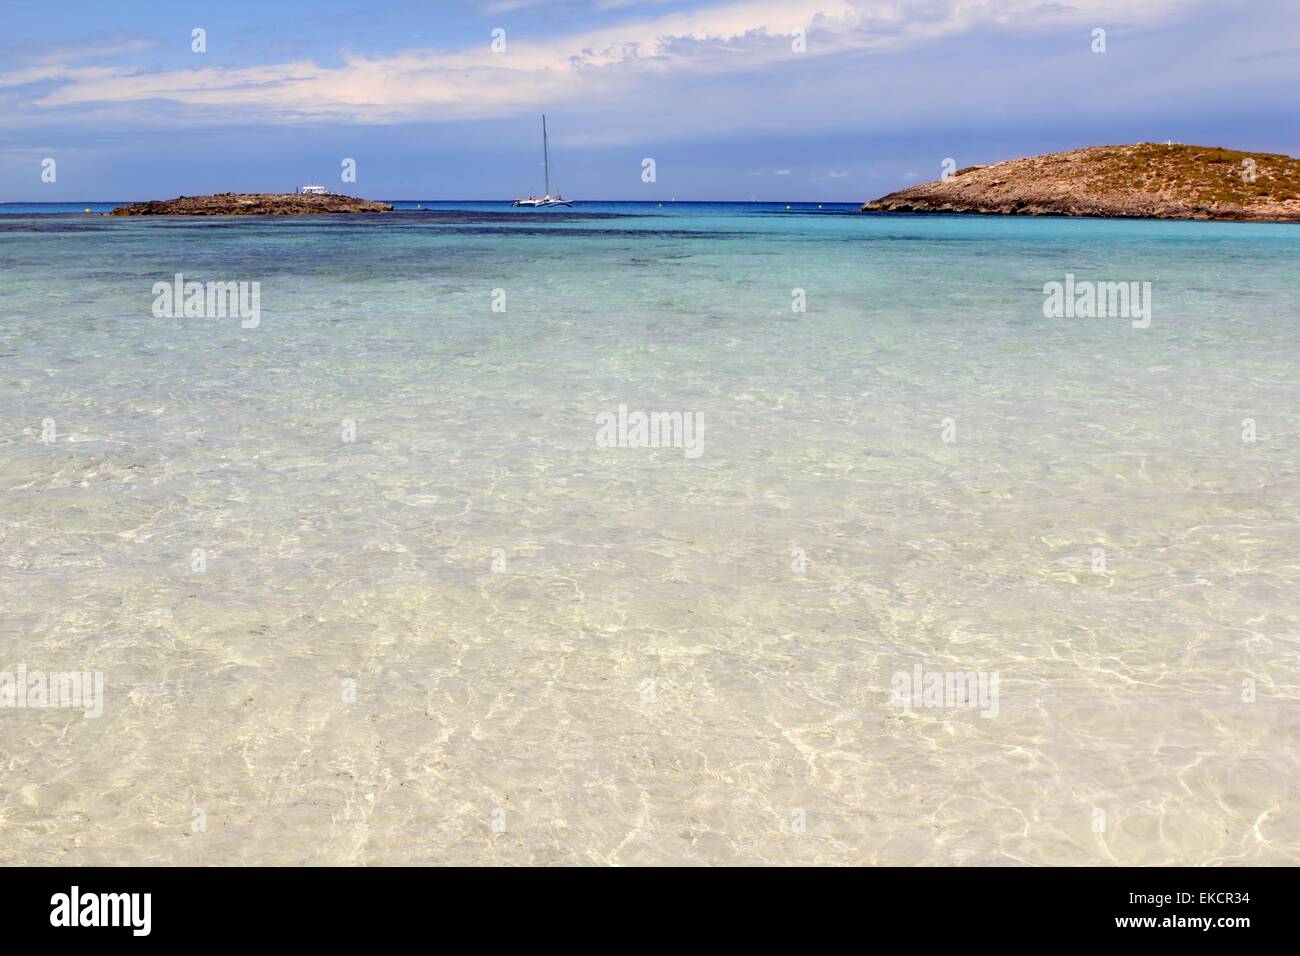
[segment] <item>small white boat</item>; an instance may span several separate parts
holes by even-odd
[[[518,199],[513,201],[512,205],[516,207],[524,207],[535,208],[551,206],[560,206],[571,207],[573,203],[560,196],[550,196],[549,194],[541,198],[533,197],[525,199]]]
[[[551,196],[549,188],[549,153],[545,115],[542,115],[544,158],[545,193],[543,197],[531,196],[526,199],[517,199],[512,202],[513,207],[538,208],[556,206],[572,207],[572,203],[558,194]]]

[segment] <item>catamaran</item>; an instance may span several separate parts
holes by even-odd
[[[545,195],[540,198],[532,196],[526,199],[517,199],[513,201],[513,206],[535,208],[553,206],[560,206],[571,207],[572,203],[559,195],[551,196],[549,189],[549,153],[545,114],[542,115],[545,188]]]

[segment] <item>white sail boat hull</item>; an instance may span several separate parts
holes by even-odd
[[[549,197],[550,196],[537,199],[519,199],[514,201],[513,206],[518,207],[536,208],[556,206],[572,207],[572,202],[561,198]]]

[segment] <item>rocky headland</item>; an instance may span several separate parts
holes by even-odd
[[[231,215],[290,215],[387,212],[394,208],[391,204],[335,194],[250,194],[220,193],[213,195],[150,201],[120,206],[112,211],[113,216],[208,216]]]
[[[1179,144],[1141,144],[1092,147],[958,169],[950,177],[908,188],[863,204],[862,211],[1046,215],[1215,220],[1300,221],[1300,160],[1288,156]]]

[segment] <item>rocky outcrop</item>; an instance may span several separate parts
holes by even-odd
[[[213,195],[129,204],[113,209],[112,216],[127,216],[296,215],[336,213],[367,213],[392,211],[391,204],[332,194],[247,194],[222,193]]]
[[[1300,221],[1300,160],[1285,155],[1256,153],[1180,144],[1141,144],[1094,147],[959,169],[949,178],[904,189],[862,205],[862,211],[927,212],[1229,220]]]

